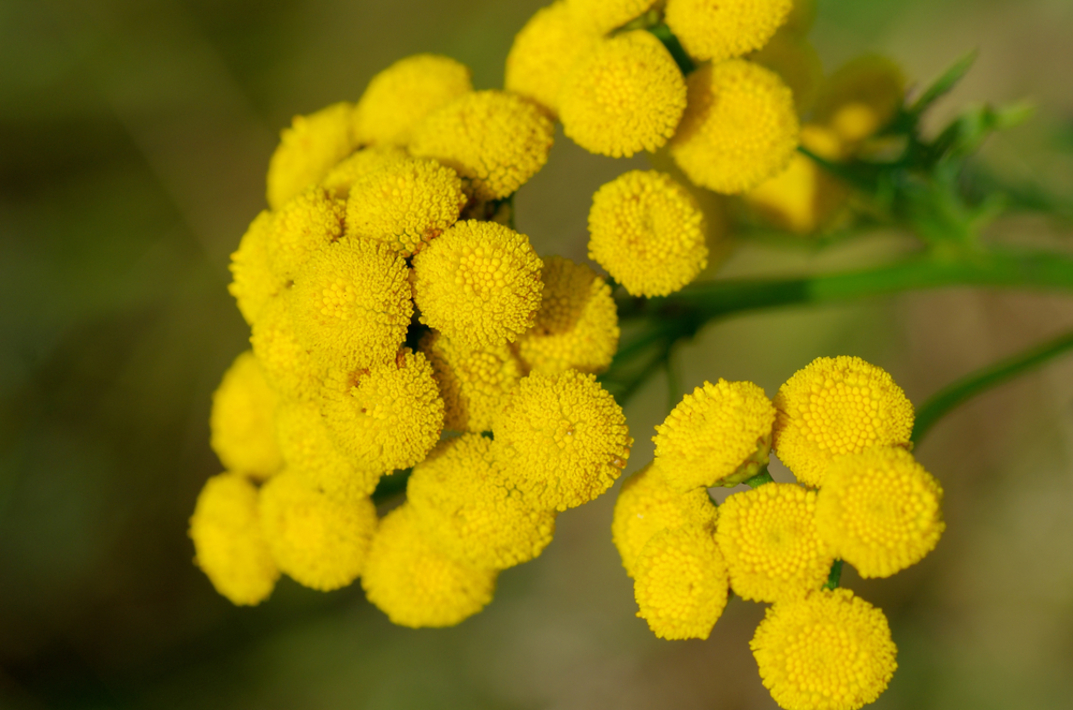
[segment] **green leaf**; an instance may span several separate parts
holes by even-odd
[[[697,67],[685,51],[678,39],[664,22],[655,26],[647,28],[649,32],[656,36],[664,45],[668,50],[681,71],[683,75],[688,75]]]
[[[955,87],[966,74],[976,60],[978,52],[973,50],[960,58],[926,89],[910,108],[909,112],[918,116],[926,110],[936,101]]]

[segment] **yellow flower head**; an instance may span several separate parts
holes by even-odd
[[[452,168],[468,182],[466,190],[479,200],[503,199],[513,193],[543,167],[554,138],[553,123],[536,105],[519,96],[499,91],[489,90],[465,94],[430,115],[415,128],[410,150],[414,156],[432,158]]]
[[[270,595],[279,576],[279,571],[262,534],[258,516],[258,490],[242,475],[225,473],[209,478],[199,495],[193,515],[190,520],[189,534],[194,544],[196,553],[195,562],[205,573],[217,591],[236,605],[256,605]]]
[[[874,701],[886,688],[897,666],[895,659],[897,650],[891,638],[888,622],[882,612],[846,589],[816,591],[802,599],[777,603],[768,609],[750,644],[757,662],[763,683],[779,706],[787,710],[854,710]]]
[[[413,628],[453,626],[482,610],[492,600],[498,571],[477,568],[454,560],[437,550],[418,526],[412,507],[405,503],[385,516],[373,541],[362,580],[362,585],[369,601],[383,611],[393,623]]]
[[[270,386],[284,399],[311,401],[320,388],[323,376],[322,368],[317,365],[308,348],[298,341],[293,320],[285,298],[281,296],[273,299],[266,304],[253,325],[250,341],[254,353]]]
[[[836,554],[854,566],[862,577],[887,577],[919,561],[935,547],[945,528],[941,512],[942,490],[937,481],[905,450],[899,447],[879,447],[860,453],[837,458],[829,466],[818,501],[816,516],[819,533],[834,549]]]
[[[660,172],[635,170],[623,174],[603,186],[594,194],[588,220],[589,232],[589,256],[603,267],[633,295],[649,297],[666,295],[680,289],[691,281],[707,266],[706,223],[698,204],[691,194],[668,175]]]
[[[566,5],[571,14],[574,22],[598,33],[605,34],[624,25],[643,14],[655,4],[656,0],[565,0]]]
[[[588,151],[613,157],[628,157],[641,150],[653,151],[664,145],[674,132],[686,106],[686,82],[669,52],[655,36],[644,30],[635,30],[598,42],[595,47],[576,62],[563,81],[559,97],[559,108],[565,134]]]
[[[908,446],[914,418],[912,405],[887,372],[856,357],[840,356],[835,358],[818,358],[785,382],[774,399],[778,414],[775,424],[773,446],[781,462],[793,471],[800,482],[812,487],[823,486],[828,465],[835,457],[858,453],[876,446]]]
[[[671,155],[687,176],[696,184],[724,194],[737,194],[753,188],[785,168],[797,146],[799,126],[791,91],[775,73],[754,63],[736,59],[713,65],[705,65],[691,74],[688,80],[689,94],[688,105],[678,130],[670,144]]]
[[[387,143],[405,145],[409,142],[414,128],[424,117],[462,95],[472,92],[471,74],[469,68],[449,57],[430,54],[418,54],[400,60],[373,77],[357,104],[354,114],[355,134],[361,143]]]
[[[846,144],[853,144],[871,136],[891,121],[904,100],[905,90],[905,79],[899,67],[889,59],[875,55],[867,55],[851,61],[834,73],[825,83],[817,100],[814,121],[829,125]]]
[[[237,305],[246,323],[252,325],[265,304],[283,291],[286,283],[284,279],[276,275],[270,267],[267,248],[268,235],[272,228],[274,216],[270,211],[262,211],[253,221],[242,238],[238,248],[231,256],[230,270],[234,279],[228,286],[229,293],[236,299]]]
[[[376,510],[369,497],[334,498],[314,488],[301,476],[288,469],[270,480],[261,490],[260,503],[261,524],[272,555],[281,570],[302,585],[322,591],[329,591],[349,585],[360,575],[365,564],[370,542],[377,526]]]
[[[510,483],[519,489],[534,507],[563,510],[581,505],[597,497],[611,486],[625,467],[633,441],[629,434],[622,410],[611,395],[597,383],[594,375],[569,370],[556,376],[535,372],[522,379],[498,414],[493,426],[496,444],[496,455]]]
[[[532,326],[541,301],[542,284],[540,277],[542,262],[530,245],[528,237],[496,223],[467,220],[455,224],[414,257],[414,300],[421,313],[421,322],[439,330],[456,342],[474,348],[513,341]]]
[[[665,21],[690,56],[698,60],[711,60],[716,63],[762,48],[787,19],[793,5],[793,0],[667,0]]]
[[[377,144],[358,150],[337,164],[326,176],[320,185],[338,200],[347,200],[354,183],[360,178],[395,163],[407,160],[409,156],[404,149],[392,144]]]
[[[312,254],[322,247],[338,240],[343,233],[346,205],[343,201],[333,198],[323,187],[311,186],[288,201],[276,212],[272,227],[267,234],[266,245],[270,266],[276,275],[288,281],[292,280]]]
[[[532,509],[518,491],[508,488],[493,455],[493,441],[479,434],[466,434],[461,437],[441,442],[424,461],[415,466],[407,485],[407,498],[417,525],[434,545],[451,558],[477,568],[502,570],[533,559],[552,541],[556,515],[554,511]]]
[[[816,493],[796,484],[780,483],[767,483],[753,490],[732,494],[721,507],[715,538],[726,560],[733,590],[744,599],[771,602],[798,597],[824,586],[835,556],[820,537],[815,523]]]
[[[249,475],[255,478],[264,479],[277,472],[283,464],[280,448],[276,440],[273,417],[277,404],[277,396],[268,385],[260,366],[250,350],[238,356],[224,375],[219,386],[213,395],[212,409],[210,414],[211,446],[227,470]]]
[[[346,102],[339,102],[307,116],[295,116],[291,127],[281,132],[281,141],[270,159],[267,177],[267,200],[271,210],[279,209],[290,199],[312,185],[322,180],[335,165],[353,151],[356,145],[352,132],[353,106]]]
[[[650,628],[657,637],[671,640],[695,638],[706,639],[725,607],[728,596],[728,579],[725,563],[709,529],[691,526],[658,532],[645,546],[637,561],[634,590],[639,609],[637,616],[646,619]]]

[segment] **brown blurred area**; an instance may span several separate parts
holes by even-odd
[[[734,599],[707,641],[663,642],[646,630],[609,535],[614,492],[560,517],[557,538],[540,559],[502,574],[496,599],[486,611],[454,629],[413,631],[394,627],[353,588],[325,595],[283,580],[270,600],[254,610],[232,608],[194,566],[185,524],[201,484],[220,469],[208,445],[209,398],[227,364],[246,346],[248,332],[226,291],[228,255],[263,202],[264,172],[279,130],[294,115],[359,95],[370,76],[400,57],[424,51],[448,54],[472,66],[479,89],[502,85],[502,65],[513,36],[540,2],[449,1],[253,3],[247,0],[5,0],[0,15],[0,708],[773,708],[747,646],[763,607]],[[843,582],[887,612],[900,651],[898,673],[876,708],[1068,708],[1073,697],[1073,357],[1067,357],[971,401],[939,424],[915,452],[946,488],[947,535],[928,559],[891,579],[862,581],[849,571]],[[1011,181],[1032,179],[1073,200],[1073,5],[1066,0],[820,0],[812,37],[828,71],[863,51],[881,52],[900,62],[911,80],[928,81],[968,49],[980,48],[979,62],[960,88],[937,108],[936,122],[970,101],[1033,99],[1038,117],[989,143],[981,159]],[[713,323],[677,354],[686,388],[717,377],[754,380],[772,396],[781,382],[816,356],[854,353],[888,369],[917,405],[951,380],[1073,327],[1073,298],[951,288],[840,306],[771,310]],[[645,160],[617,161],[586,154],[560,135],[549,164],[516,198],[518,224],[542,253],[584,258],[587,205],[597,186]],[[819,271],[873,264],[905,251],[904,236],[880,232],[822,252],[746,244],[723,267],[727,275]],[[630,471],[651,458],[650,434],[667,411],[666,382],[658,375],[626,407],[636,444]],[[992,240],[1069,249],[1071,230],[1039,216],[1010,216],[988,229]]]

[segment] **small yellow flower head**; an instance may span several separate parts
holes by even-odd
[[[238,356],[224,375],[219,386],[213,395],[212,409],[210,415],[211,445],[226,469],[261,479],[269,477],[282,467],[283,461],[275,435],[273,417],[277,404],[277,396],[268,385],[260,366],[250,350]]]
[[[855,710],[876,700],[886,688],[896,668],[896,647],[892,640],[888,623],[882,611],[857,597],[847,588],[814,592],[802,599],[777,603],[768,609],[750,644],[757,662],[762,680],[777,704],[786,710]]]
[[[327,175],[320,185],[337,199],[347,200],[352,186],[360,178],[395,163],[407,160],[409,156],[403,148],[390,144],[377,144],[357,151],[336,165]]]
[[[265,304],[284,290],[286,281],[274,273],[270,266],[267,248],[268,235],[272,228],[274,216],[270,211],[262,211],[253,221],[242,238],[238,248],[231,256],[230,270],[234,279],[228,286],[229,293],[236,299],[237,305],[247,324],[252,325]]]
[[[666,295],[680,289],[690,282],[707,266],[706,222],[697,202],[691,194],[668,175],[660,172],[635,170],[623,174],[602,186],[594,195],[588,219],[590,237],[589,256],[603,267],[633,295],[649,297]]]
[[[323,377],[322,368],[317,365],[308,348],[299,341],[295,331],[294,322],[285,298],[281,296],[268,302],[253,325],[250,341],[254,353],[270,386],[284,399],[311,401],[320,388]]]
[[[656,0],[566,0],[565,4],[573,17],[573,21],[601,34],[605,34],[624,25],[643,14],[655,4]]]
[[[496,444],[496,456],[510,484],[518,488],[535,507],[562,511],[588,502],[610,488],[626,464],[633,441],[629,434],[622,410],[611,395],[597,383],[594,375],[570,370],[556,375],[535,372],[522,379],[498,414],[493,426]]]
[[[669,52],[655,36],[644,30],[635,30],[598,42],[594,49],[578,60],[563,81],[559,98],[559,108],[565,134],[588,151],[613,157],[628,157],[642,150],[653,151],[664,145],[674,132],[686,106],[686,82]]]
[[[272,479],[262,487],[260,501],[261,524],[272,555],[281,570],[302,585],[322,591],[329,591],[349,585],[361,574],[377,524],[376,508],[368,497],[334,498],[314,488],[301,476],[288,469]]]
[[[778,412],[775,425],[773,446],[781,462],[793,471],[800,482],[812,487],[822,487],[829,463],[836,457],[857,453],[876,446],[908,446],[914,418],[912,405],[887,372],[856,357],[841,356],[834,358],[818,358],[794,375],[781,387],[773,401]]]
[[[867,55],[851,61],[834,73],[823,86],[817,102],[814,120],[829,125],[846,144],[853,144],[871,136],[892,120],[904,100],[905,90],[905,79],[899,67],[889,59],[875,55]]]
[[[905,450],[899,447],[880,447],[860,453],[837,458],[829,466],[818,501],[816,516],[819,533],[833,547],[836,554],[854,566],[862,577],[887,577],[918,562],[935,547],[945,528],[941,512],[942,490],[937,481]]]
[[[492,599],[498,574],[495,570],[481,569],[453,560],[436,549],[429,538],[418,527],[412,506],[404,504],[384,517],[374,539],[362,579],[368,600],[384,612],[393,623],[413,628],[454,626],[483,609]]]
[[[634,586],[635,597],[639,607],[637,616],[646,619],[650,628],[657,637],[670,640],[696,638],[706,639],[725,607],[728,596],[728,579],[725,563],[709,529],[692,526],[660,531],[646,545],[638,558]]]
[[[467,200],[462,190],[461,180],[454,171],[432,160],[408,159],[391,163],[378,170],[360,177],[352,187],[346,208],[347,235],[384,241],[404,255],[409,255],[440,234],[455,222]]]
[[[190,520],[189,534],[194,544],[196,553],[195,562],[209,578],[216,590],[236,605],[256,605],[270,595],[279,576],[279,571],[262,534],[258,516],[258,491],[244,475],[225,473],[209,479],[199,494],[193,515]]]
[[[791,91],[774,72],[746,60],[730,60],[719,64],[704,66],[692,73],[688,80],[689,94],[688,105],[678,130],[670,144],[671,155],[693,183],[721,193],[737,194],[751,189],[786,168],[797,146],[799,127]]]
[[[416,255],[413,260],[414,278],[413,288],[414,300],[421,313],[421,322],[439,330],[461,345],[474,348],[511,342],[533,325],[541,300],[542,283],[540,277],[542,262],[529,243],[528,237],[496,223],[468,220],[458,222]]]
[[[815,522],[816,494],[796,484],[780,483],[767,483],[755,489],[730,495],[721,507],[715,538],[726,560],[732,589],[744,599],[771,602],[803,596],[810,591],[819,589],[827,580],[834,556],[827,544],[820,538]]]
[[[346,102],[339,102],[307,116],[294,116],[291,127],[281,132],[281,141],[270,159],[267,177],[267,199],[270,209],[279,209],[290,199],[312,185],[322,180],[337,163],[351,153],[356,146],[352,133],[353,106]]]
[[[357,104],[354,116],[355,133],[361,143],[387,143],[406,145],[409,141],[415,126],[431,112],[472,91],[471,73],[468,67],[448,57],[430,54],[419,54],[399,60],[373,77]]]
[[[435,159],[454,170],[468,182],[466,190],[479,200],[503,199],[512,194],[544,166],[554,138],[553,124],[538,106],[519,96],[499,91],[489,90],[465,94],[430,115],[416,127],[410,149],[412,156]]]
[[[407,499],[419,527],[436,547],[453,559],[477,568],[502,570],[528,561],[538,556],[551,541],[555,527],[555,511],[532,509],[519,492],[508,488],[494,459],[491,440],[479,434],[466,434],[461,437],[441,442],[424,461],[415,466],[407,485]]]
[[[314,252],[327,245],[338,240],[343,233],[346,205],[343,201],[333,198],[323,187],[311,186],[288,201],[277,211],[266,241],[269,263],[274,273],[281,278],[291,281]]]
[[[793,5],[793,0],[667,0],[665,21],[690,56],[698,61],[711,60],[716,63],[762,48],[787,19]]]
[[[661,424],[656,426],[655,452],[668,485],[679,492],[718,485],[733,486],[756,474],[768,461],[772,428],[776,415],[775,408],[760,387],[750,382],[730,382],[720,379],[714,385],[708,382],[686,395]]]

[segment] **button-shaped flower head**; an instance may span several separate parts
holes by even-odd
[[[227,470],[262,479],[269,477],[282,467],[283,461],[276,438],[273,420],[278,398],[266,381],[260,366],[252,352],[246,351],[238,356],[224,375],[214,395],[210,416],[211,446]]]
[[[237,305],[247,324],[252,325],[263,307],[272,299],[280,294],[286,286],[286,280],[273,272],[270,265],[267,247],[268,236],[272,228],[274,215],[267,210],[261,212],[253,221],[240,241],[238,249],[231,255],[231,262],[229,266],[233,280],[228,286],[228,291],[236,300]]]
[[[334,197],[346,201],[352,186],[360,178],[394,163],[407,160],[409,156],[404,149],[392,144],[376,144],[356,151],[336,165],[326,176],[320,185]]]
[[[566,4],[572,16],[575,23],[585,26],[598,33],[607,33],[624,25],[643,14],[655,4],[655,0],[566,0]]]
[[[299,341],[290,309],[284,297],[280,296],[267,303],[252,326],[250,341],[255,355],[270,386],[284,399],[311,401],[320,389],[324,372],[316,363],[308,347]]]
[[[333,166],[352,152],[356,146],[352,131],[353,107],[349,102],[339,102],[307,116],[295,116],[290,127],[281,131],[281,141],[270,159],[267,177],[267,200],[271,210],[279,209],[290,199],[324,178]]]
[[[339,239],[343,235],[346,206],[344,202],[333,197],[323,187],[311,186],[288,201],[276,212],[272,227],[267,234],[266,245],[270,266],[276,275],[288,281],[292,280],[312,254],[321,248]]]
[[[666,22],[689,55],[695,59],[717,62],[740,56],[763,47],[787,19],[793,5],[793,0],[668,0],[665,13]]]

